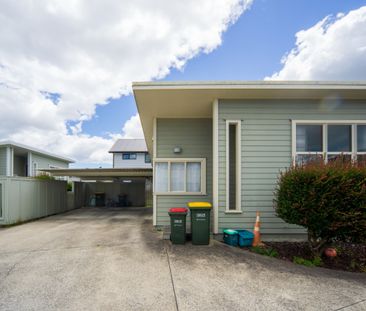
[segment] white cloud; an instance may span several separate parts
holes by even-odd
[[[122,129],[124,139],[125,138],[143,138],[144,136],[141,124],[140,118],[138,114],[137,114],[133,116],[128,120],[127,120]]]
[[[296,47],[287,54],[282,60],[283,66],[281,70],[266,79],[283,80],[366,80],[366,6],[356,9],[346,14],[342,13],[337,14],[336,17],[328,16],[309,29],[300,31],[296,35]]]
[[[129,93],[132,81],[149,80],[163,77],[173,68],[181,68],[187,61],[201,52],[208,53],[220,45],[223,32],[250,6],[252,0],[221,0],[153,1],[147,0],[131,1],[109,0],[99,1],[77,0],[68,1],[48,0],[31,1],[21,0],[17,1],[5,0],[0,3],[0,123],[0,139],[12,139],[72,157],[83,162],[106,162],[110,160],[107,151],[118,133],[112,134],[110,138],[86,135],[82,131],[82,122],[94,116],[96,104],[105,105],[109,98],[116,98]],[[124,126],[124,136],[142,135],[138,128],[138,117],[134,116]],[[52,94],[59,94],[59,98],[52,100]]]

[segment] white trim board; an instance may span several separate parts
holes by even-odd
[[[219,219],[219,208],[218,203],[219,205],[218,192],[218,183],[219,179],[218,177],[219,173],[218,172],[219,168],[218,145],[218,114],[219,116],[218,107],[218,99],[215,99],[213,103],[213,110],[212,119],[213,123],[212,127],[213,133],[212,137],[213,139],[213,166],[212,171],[213,193],[213,219],[214,217],[213,226],[213,233],[216,234],[219,232],[218,217]]]

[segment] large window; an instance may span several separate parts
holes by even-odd
[[[295,163],[304,163],[319,158],[324,159],[325,162],[335,160],[341,156],[345,159],[363,161],[366,159],[366,121],[349,122],[341,121],[326,121],[322,122],[316,121],[293,121],[293,156]]]
[[[199,159],[156,159],[154,162],[155,186],[154,190],[155,194],[168,194],[172,195],[177,194],[206,194],[206,176],[205,172],[206,168],[206,160],[201,158]]]

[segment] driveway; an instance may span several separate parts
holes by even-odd
[[[142,208],[122,210],[112,209],[84,208],[10,228],[0,229],[0,310],[187,310],[366,310],[366,274],[356,274],[316,268],[308,268],[261,256],[215,242],[208,246],[173,246],[161,239],[161,232],[156,232],[152,226],[151,209]]]

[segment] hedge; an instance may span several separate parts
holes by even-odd
[[[328,244],[334,240],[359,242],[366,240],[366,167],[347,161],[339,160],[325,164],[322,160],[293,166],[281,173],[275,193],[275,209],[278,216],[288,223],[303,226],[308,230],[308,240],[314,253],[319,253]]]

